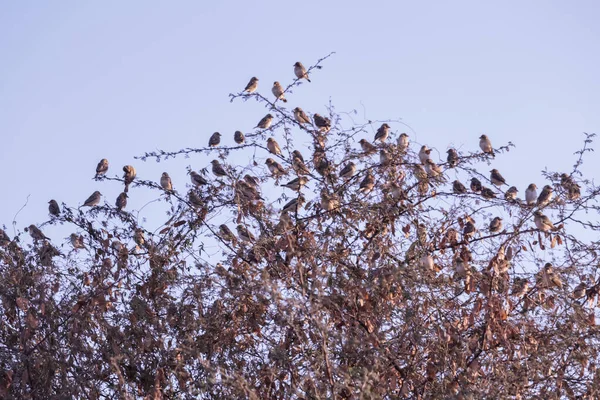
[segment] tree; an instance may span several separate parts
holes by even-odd
[[[296,80],[272,91],[253,91],[254,81],[242,92],[230,95],[232,101],[256,101],[266,106],[265,116],[250,133],[237,132],[222,143],[220,134],[207,137],[207,147],[147,153],[138,159],[163,161],[176,156],[190,156],[195,164],[214,160],[209,170],[191,171],[188,187],[172,187],[168,173],[159,179],[141,179],[133,166],[125,166],[123,178],[109,176],[108,163],[100,162],[97,172],[98,185],[125,185],[114,207],[90,195],[85,209],[51,203],[51,220],[28,228],[32,241],[22,232],[13,237],[0,231],[0,370],[0,395],[4,398],[130,398],[365,399],[388,398],[598,398],[600,375],[596,368],[600,338],[595,318],[599,284],[598,199],[600,189],[582,175],[580,168],[594,136],[588,133],[571,172],[543,171],[546,184],[523,191],[506,185],[499,171],[488,172],[497,157],[505,157],[513,144],[494,147],[484,134],[464,153],[449,149],[447,160],[434,161],[426,145],[417,150],[406,134],[399,135],[400,121],[353,122],[330,107],[309,112],[283,104],[297,90],[311,90],[305,79],[316,75],[326,57],[305,71],[296,65]],[[167,221],[152,233],[127,210],[127,200],[140,187],[152,188],[166,207]],[[43,234],[45,224],[63,224],[73,231],[70,248],[62,248]],[[232,155],[251,149],[253,165],[238,165]],[[311,137],[313,145],[299,151],[294,142]],[[219,245],[219,254],[206,254],[208,244]]]

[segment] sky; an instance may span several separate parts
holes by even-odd
[[[508,183],[523,191],[531,181],[542,187],[541,169],[570,170],[585,133],[600,131],[600,25],[600,2],[516,1],[493,2],[467,1],[442,2],[388,1],[219,2],[177,1],[31,2],[0,0],[0,169],[3,179],[0,201],[0,225],[7,225],[12,237],[12,219],[26,202],[16,219],[17,229],[47,220],[47,202],[50,198],[73,205],[81,204],[93,191],[100,190],[112,205],[122,186],[92,181],[97,161],[106,157],[112,166],[109,175],[122,175],[122,165],[133,164],[142,178],[159,180],[162,170],[170,171],[176,189],[188,182],[185,165],[198,169],[209,166],[210,158],[202,156],[159,163],[138,161],[132,157],[157,149],[171,150],[206,145],[211,133],[221,131],[224,143],[231,143],[234,130],[251,131],[266,110],[254,102],[229,102],[228,94],[242,90],[252,75],[261,78],[261,88],[269,94],[271,81],[292,82],[294,61],[309,65],[332,51],[336,52],[312,78],[313,82],[289,95],[290,102],[313,112],[324,112],[330,98],[338,111],[357,110],[368,119],[401,119],[412,128],[411,140],[435,148],[443,156],[449,145],[476,151],[480,134],[487,133],[496,147],[511,141],[517,148],[493,161]],[[589,178],[600,179],[600,157],[590,152],[583,168]],[[139,209],[151,199],[148,194],[131,196],[128,208]],[[405,126],[392,126],[392,132],[405,131]],[[152,215],[151,205],[143,212]]]

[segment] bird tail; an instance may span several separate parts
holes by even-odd
[[[283,98],[281,100],[285,103],[287,103],[287,99]]]
[[[306,79],[310,84],[311,80],[307,77],[309,76],[306,76]]]

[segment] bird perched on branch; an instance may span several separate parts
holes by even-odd
[[[242,144],[245,142],[245,138],[244,134],[240,131],[235,131],[234,134],[234,140],[236,144]]]
[[[275,81],[272,88],[272,92],[276,99],[283,101],[284,103],[287,102],[287,98],[286,100],[284,94],[284,89],[281,84],[277,81]]]
[[[101,194],[99,191],[95,191],[94,193],[87,198],[82,206],[83,207],[92,207],[98,205],[101,199]]]
[[[128,193],[129,187],[129,186],[133,181],[136,177],[136,171],[134,167],[130,165],[127,165],[123,167],[124,174],[123,176],[125,187],[124,191]]]
[[[340,172],[339,176],[342,178],[348,179],[352,177],[355,173],[356,171],[356,167],[354,163],[352,162],[348,162],[343,168]]]
[[[238,233],[238,236],[242,241],[247,242],[252,242],[256,240],[253,234],[244,226],[240,224],[238,224],[236,228]]]
[[[518,193],[518,189],[514,186],[511,186],[505,193],[505,199],[512,202],[513,201],[515,201]]]
[[[60,208],[56,200],[53,199],[48,202],[49,206],[48,205],[49,214],[55,217],[58,217],[60,214]]]
[[[389,135],[389,131],[390,127],[387,123],[383,123],[378,129],[375,135],[374,141],[378,140],[382,143],[384,143],[387,139]]]
[[[50,238],[46,237],[38,227],[32,224],[28,226],[28,230],[30,235],[35,241],[40,240],[48,239]]]
[[[273,118],[273,116],[269,113],[259,121],[259,122],[255,128],[266,129],[267,129],[271,126]]]
[[[319,128],[319,131],[324,133],[328,132],[331,128],[331,122],[329,118],[323,117],[316,113],[313,117],[314,123],[317,128]]]
[[[535,204],[537,200],[537,186],[533,183],[531,183],[527,188],[525,194],[525,198],[527,205],[531,206]]]
[[[537,206],[539,207],[543,207],[549,204],[551,201],[553,197],[553,188],[549,185],[545,185],[542,190],[538,198],[537,199]]]
[[[465,186],[458,180],[455,180],[453,183],[453,192],[457,194],[463,194],[467,192],[467,190]]]
[[[72,246],[75,250],[80,249],[85,249],[86,247],[84,243],[84,239],[82,235],[78,235],[74,233],[73,232],[70,236],[70,241]]]
[[[486,136],[488,135],[482,135],[479,137],[480,141],[479,143],[480,149],[484,152],[482,153],[491,154],[493,158],[494,156],[494,152],[490,139]]]
[[[190,176],[192,184],[196,186],[207,185],[208,183],[208,181],[201,175],[195,171],[190,171]]]
[[[305,79],[309,82],[311,82],[308,76],[307,70],[306,69],[301,62],[296,62],[294,65],[294,72],[295,76],[299,79]]]
[[[407,151],[409,144],[409,135],[405,133],[401,133],[397,141],[399,151],[403,153]]]
[[[501,175],[497,169],[493,169],[489,172],[491,173],[490,178],[490,180],[494,185],[499,186],[506,185],[506,182],[502,175]]]
[[[99,178],[101,176],[105,175],[108,170],[109,166],[108,160],[106,159],[101,159],[96,168],[96,173],[95,178]]]
[[[212,167],[212,171],[215,176],[220,177],[227,176],[227,173],[223,167],[217,159],[211,161]]]
[[[283,166],[279,163],[270,158],[266,158],[265,164],[269,167],[268,168],[272,175],[276,177],[285,174],[286,172]]]
[[[267,148],[269,151],[271,153],[275,155],[281,155],[281,149],[276,140],[272,138],[268,138],[267,141]]]
[[[120,211],[125,208],[127,204],[127,200],[128,196],[127,193],[123,192],[117,197],[115,205],[117,209]]]
[[[567,193],[567,198],[570,200],[576,200],[581,197],[580,187],[573,179],[573,178],[565,173],[561,173],[561,185]]]
[[[455,168],[458,163],[459,158],[458,154],[456,150],[452,148],[451,148],[447,150],[447,162],[450,168]]]
[[[234,246],[237,245],[237,239],[234,233],[230,230],[228,226],[224,224],[220,225],[219,228],[220,238],[227,242],[231,242]]]
[[[172,182],[170,177],[167,172],[163,172],[161,176],[160,183],[161,187],[166,191],[168,192],[172,192]]]
[[[190,190],[188,194],[188,200],[192,207],[197,208],[201,207],[205,204],[204,203],[202,199],[194,190]]]
[[[258,86],[258,83],[259,79],[255,77],[252,77],[249,82],[246,86],[244,90],[244,92],[251,93],[255,92]]]
[[[500,217],[494,217],[490,223],[489,229],[491,233],[496,233],[501,231],[502,229],[502,218]]]
[[[476,192],[480,192],[482,189],[482,185],[480,181],[476,178],[474,176],[471,180],[470,187],[471,191]]]
[[[294,117],[297,122],[302,125],[311,123],[310,119],[306,113],[299,107],[297,107],[293,109]]]
[[[368,172],[365,177],[361,182],[359,186],[359,192],[364,193],[368,193],[372,191],[375,185],[375,179],[373,175],[369,172]]]
[[[420,149],[419,154],[418,152],[419,159],[422,164],[426,164],[427,161],[430,157],[431,149],[430,149],[425,145],[423,145]]]
[[[215,147],[219,145],[220,143],[221,134],[218,132],[214,132],[209,139],[209,144],[208,142],[209,147]]]
[[[369,155],[373,154],[377,151],[377,147],[370,143],[365,139],[364,138],[360,140],[359,143],[361,146],[362,151],[367,155]]]
[[[296,191],[301,189],[307,183],[309,179],[307,177],[301,176],[297,178],[296,178],[289,182],[285,184],[279,185]]]
[[[551,230],[556,230],[555,226],[553,224],[548,217],[538,210],[534,212],[534,222],[537,228],[538,229],[544,232],[547,232]]]
[[[284,205],[284,206],[281,211],[282,213],[289,212],[298,212],[298,211],[302,206],[305,202],[304,196],[300,195],[296,198],[294,198]]]

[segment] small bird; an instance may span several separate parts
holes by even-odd
[[[426,164],[426,162],[430,157],[431,149],[430,149],[425,145],[423,145],[420,150],[418,154],[420,160],[422,164]]]
[[[356,170],[356,165],[352,162],[348,162],[343,168],[340,172],[340,177],[342,178],[349,179],[355,174]]]
[[[70,236],[70,240],[71,244],[75,250],[80,249],[85,249],[86,247],[84,243],[84,239],[82,235],[78,235],[74,233],[73,232]]]
[[[227,173],[223,167],[217,159],[211,161],[212,167],[212,171],[215,176],[220,177],[227,176]]]
[[[479,137],[480,141],[479,143],[480,149],[484,152],[482,153],[491,154],[494,158],[494,152],[490,139],[486,136],[488,135],[482,135]]]
[[[329,162],[326,158],[321,158],[320,160],[319,158],[315,164],[315,160],[312,161],[315,166],[316,171],[322,176],[324,176],[328,173],[330,166]]]
[[[538,229],[544,232],[548,232],[550,230],[554,230],[556,229],[548,217],[538,210],[534,212],[534,222],[537,228]]]
[[[485,187],[482,186],[481,191],[482,198],[483,197],[487,199],[491,199],[496,198],[496,193],[495,195],[494,191],[489,188]]]
[[[543,207],[549,204],[553,197],[553,188],[549,185],[545,185],[542,190],[538,198],[537,199],[537,206],[539,207]]]
[[[4,247],[4,246],[8,245],[11,241],[10,237],[9,237],[3,229],[0,229],[0,246]]]
[[[161,187],[166,191],[168,192],[172,192],[172,182],[170,177],[167,172],[163,172],[161,176],[160,183]]]
[[[370,143],[365,139],[364,138],[359,141],[362,150],[366,155],[370,155],[373,154],[377,151],[377,147]]]
[[[286,172],[282,165],[270,158],[266,158],[265,164],[269,167],[268,168],[272,175],[276,177],[285,174]]]
[[[587,287],[586,283],[584,282],[579,283],[574,289],[572,294],[573,298],[578,299],[583,297],[586,295]]]
[[[245,135],[240,131],[235,131],[234,134],[234,140],[236,144],[243,144],[245,141]]]
[[[50,238],[46,237],[38,227],[32,224],[28,226],[28,230],[30,235],[35,241],[40,240],[48,239]]]
[[[380,164],[386,166],[384,165],[388,165],[392,160],[388,151],[386,148],[382,148],[379,152],[380,158]]]
[[[293,159],[292,166],[295,172],[300,175],[306,175],[310,174],[310,171],[301,158],[297,157],[294,156]]]
[[[297,150],[294,150],[292,153],[292,157],[300,159],[303,163],[305,162],[304,158],[301,153]]]
[[[467,192],[467,190],[465,186],[458,180],[455,180],[453,183],[453,192],[457,194],[463,194]]]
[[[255,77],[252,77],[249,82],[246,86],[244,90],[244,92],[251,93],[255,92],[257,88],[259,79]]]
[[[271,153],[275,155],[281,155],[281,149],[276,140],[272,138],[268,138],[267,141],[267,148],[269,151]]]
[[[300,194],[298,197],[291,200],[283,206],[281,213],[289,212],[297,212],[301,208],[305,201],[304,197]]]
[[[201,207],[205,204],[204,203],[202,199],[194,190],[190,190],[188,194],[188,200],[192,207],[197,208]]]
[[[257,187],[250,184],[244,180],[236,181],[236,193],[240,195],[243,198],[248,201],[252,201],[263,200],[258,191]]]
[[[96,168],[96,173],[95,178],[99,178],[101,176],[105,175],[108,170],[109,166],[108,160],[106,159],[101,159]]]
[[[306,113],[299,107],[297,107],[293,109],[294,117],[297,122],[302,125],[305,124],[309,124],[311,123],[310,119]]]
[[[117,197],[116,204],[115,202],[116,208],[120,211],[121,211],[125,208],[127,204],[127,200],[128,196],[127,193],[123,192]]]
[[[136,177],[136,171],[134,167],[130,165],[127,165],[123,167],[124,174],[123,176],[125,187],[124,191],[128,193],[129,187],[129,186],[133,181]]]
[[[95,191],[94,193],[87,198],[82,206],[83,207],[92,207],[98,205],[101,199],[101,194],[99,191]]]
[[[477,229],[472,218],[468,217],[467,216],[467,221],[464,226],[463,231],[463,236],[464,240],[468,242],[474,235],[476,233]]]
[[[190,175],[192,184],[196,186],[206,185],[209,183],[208,182],[203,176],[198,173],[194,171],[190,171]]]
[[[60,213],[60,208],[56,200],[53,199],[48,202],[49,206],[48,205],[49,214],[53,216],[58,217]]]
[[[140,246],[143,246],[145,242],[145,238],[144,231],[141,229],[139,228],[135,230],[134,236],[133,238],[135,243]]]
[[[529,282],[526,278],[516,277],[515,276],[512,287],[511,294],[519,298],[521,298],[526,295],[529,289]]]
[[[331,122],[329,118],[323,117],[318,114],[314,114],[313,116],[314,124],[318,127],[320,132],[328,132],[331,128]]]
[[[506,182],[502,175],[501,175],[497,169],[493,169],[489,172],[491,173],[490,178],[490,180],[494,185],[499,186],[506,185]]]
[[[309,180],[307,177],[301,176],[297,178],[296,178],[289,182],[285,184],[279,185],[296,191],[301,189]]]
[[[247,173],[244,177],[244,181],[245,181],[252,186],[257,188],[258,187],[260,183],[257,178],[252,176],[248,174]]]
[[[482,189],[482,185],[480,181],[476,178],[474,176],[471,180],[470,187],[471,191],[476,192],[480,192]]]
[[[374,141],[378,140],[382,143],[384,143],[387,139],[389,135],[389,131],[390,127],[387,123],[383,123],[378,129],[375,135]]]
[[[255,128],[266,129],[268,129],[271,125],[273,120],[273,116],[269,113],[259,121],[259,122]]]
[[[455,168],[458,163],[459,158],[458,154],[456,150],[452,148],[451,148],[447,150],[447,162],[450,168]]]
[[[209,140],[209,144],[208,142],[209,147],[215,147],[219,145],[220,143],[221,134],[219,132],[215,132],[210,136]]]
[[[368,193],[372,191],[375,185],[375,180],[374,176],[370,173],[367,173],[365,177],[361,182],[359,186],[359,191],[362,193]]]
[[[227,225],[223,224],[219,226],[219,231],[221,239],[225,241],[230,242],[235,246],[237,243],[237,239],[233,232],[231,231]]]
[[[238,236],[242,241],[247,242],[252,242],[256,240],[253,234],[244,226],[240,224],[238,224],[236,229],[237,229]]]
[[[427,159],[424,167],[426,172],[429,177],[434,178],[440,177],[443,173],[442,169],[432,160],[431,159]]]
[[[541,271],[537,275],[537,279],[542,285],[542,286],[547,288],[551,287],[555,287],[559,289],[563,288],[563,283],[559,275],[555,272],[551,263],[546,263]]]
[[[309,82],[311,82],[308,76],[307,70],[306,69],[301,62],[296,62],[294,65],[294,73],[297,78],[300,79],[304,78],[305,79]]]
[[[515,201],[518,193],[518,189],[514,186],[511,186],[505,193],[505,199],[512,202],[513,201]]]
[[[570,200],[576,200],[581,197],[580,187],[573,179],[573,178],[565,173],[561,173],[561,185],[567,193],[567,198]]]
[[[490,223],[489,230],[492,233],[496,233],[501,231],[502,229],[502,218],[498,217],[494,217]]]
[[[284,89],[281,84],[277,81],[275,81],[272,88],[272,92],[276,99],[281,100],[285,103],[287,100],[284,96]]]
[[[408,149],[409,143],[409,135],[405,133],[401,133],[397,141],[399,151],[404,153]]]
[[[533,183],[531,183],[527,188],[525,193],[526,195],[526,203],[529,205],[533,205],[536,203],[537,199],[537,186]]]
[[[321,200],[320,204],[322,209],[325,211],[331,211],[340,206],[339,201],[332,196],[329,195],[325,192],[321,192]]]

